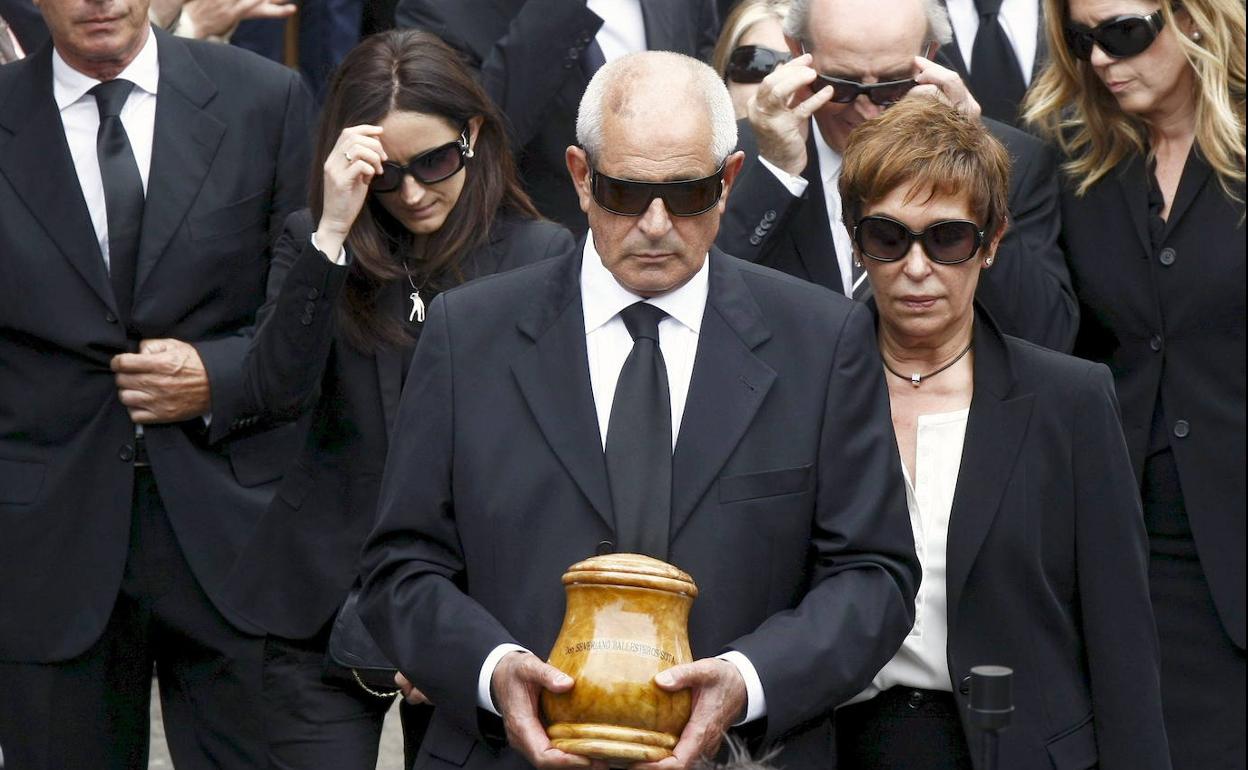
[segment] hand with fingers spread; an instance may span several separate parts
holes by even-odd
[[[811,116],[832,99],[834,88],[826,87],[812,94],[809,86],[818,75],[813,66],[813,56],[807,53],[775,68],[763,81],[748,105],[748,119],[757,138],[760,157],[795,176],[800,175],[808,162],[806,148]]]
[[[747,706],[747,693],[745,681],[736,666],[725,660],[713,658],[675,666],[660,673],[654,678],[657,685],[665,691],[673,692],[685,689],[692,689],[692,712],[671,757],[657,762],[638,763],[631,766],[629,770],[687,770],[714,756],[731,725],[741,718]]]
[[[120,400],[129,412],[132,421],[137,424],[152,424],[178,422],[207,414],[211,407],[210,387],[206,371],[197,350],[189,343],[174,339],[150,339],[140,341],[138,353],[117,354],[111,361]]]
[[[321,216],[316,229],[317,242],[324,253],[333,258],[337,255],[359,213],[363,207],[373,178],[383,172],[382,164],[388,157],[380,141],[383,130],[380,126],[363,124],[344,128],[323,165],[323,199]]]
[[[494,702],[502,716],[509,745],[537,768],[562,768],[579,767],[605,770],[605,763],[560,751],[552,746],[540,720],[538,702],[542,688],[561,693],[572,689],[574,680],[566,674],[545,663],[529,652],[514,651],[501,658],[492,675],[491,690]]]
[[[400,672],[396,672],[394,679],[396,685],[400,690],[406,702],[411,705],[429,704],[432,702],[418,689]]]
[[[915,76],[915,80],[918,84],[910,93],[914,95],[923,95],[936,98],[969,116],[977,118],[981,115],[981,108],[959,75],[954,71],[940,65],[922,56],[916,56],[914,60],[918,72]]]

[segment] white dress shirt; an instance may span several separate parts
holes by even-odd
[[[580,280],[590,378],[602,443],[605,449],[610,412],[619,375],[634,344],[620,313],[623,309],[644,299],[621,286],[603,264],[590,236],[584,248]],[[667,372],[672,415],[672,436],[674,452],[688,392],[709,285],[709,254],[699,271],[686,283],[673,291],[644,300],[668,313],[659,323],[659,343]],[[735,665],[745,682],[747,691],[747,710],[739,725],[766,715],[765,699],[760,679],[751,662],[741,652],[729,651],[719,657]],[[489,692],[493,672],[499,660],[509,652],[525,648],[505,643],[495,648],[483,663],[478,680],[478,706],[498,715]]]
[[[998,19],[1014,51],[1020,65],[1025,84],[1030,84],[1037,54],[1040,17],[1040,0],[1003,0],[1000,7]],[[979,15],[973,0],[946,0],[950,21],[954,31],[958,47],[968,72],[973,71],[972,50],[979,23]]]
[[[947,661],[948,614],[946,585],[947,541],[951,509],[959,474],[969,408],[951,412],[922,415],[917,420],[915,479],[902,462],[907,501],[917,555],[922,568],[921,584],[915,601],[915,623],[900,649],[876,676],[868,687],[848,703],[863,702],[894,686],[952,692],[952,683]]]
[[[852,268],[853,242],[842,218],[842,205],[838,185],[842,164],[842,156],[827,144],[812,118],[810,129],[814,138],[824,195],[824,200],[844,293],[848,297],[853,297],[854,286]],[[808,188],[808,179],[790,174],[760,156],[759,160],[789,191],[794,197],[800,197]],[[865,270],[860,280],[867,280]]]
[[[99,118],[95,97],[87,92],[101,82],[72,68],[54,48],[52,56],[53,78],[53,96],[59,110],[71,156],[105,264],[109,266],[109,248],[107,218],[103,186],[96,148]],[[133,60],[117,77],[135,83],[120,114],[139,172],[145,192],[147,188],[152,154],[156,101],[159,73],[156,37],[149,28],[144,46]]]
[[[644,20],[639,0],[587,0],[586,6],[604,21],[594,38],[602,50],[606,63],[628,54],[647,50]]]

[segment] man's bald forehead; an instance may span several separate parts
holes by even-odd
[[[904,26],[921,25],[926,28],[927,21],[924,0],[811,0],[810,33],[813,39],[834,29],[837,34],[864,32],[878,32],[882,24],[893,26]]]
[[[657,118],[678,109],[683,112],[703,101],[698,95],[694,75],[682,57],[657,55],[632,57],[611,72],[605,85],[603,103],[604,118],[627,122],[640,119]]]

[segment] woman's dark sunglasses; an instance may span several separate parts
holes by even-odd
[[[714,207],[721,197],[724,168],[723,163],[712,175],[697,179],[668,182],[643,182],[613,178],[593,169],[591,175],[591,190],[593,198],[602,209],[615,214],[633,217],[642,215],[656,197],[661,198],[670,214],[680,217],[690,217],[702,214]]]
[[[1077,58],[1086,61],[1090,60],[1094,44],[1098,46],[1109,56],[1115,58],[1125,58],[1137,55],[1149,48],[1164,27],[1165,19],[1160,9],[1145,16],[1127,15],[1108,20],[1092,28],[1070,22],[1064,26],[1064,34],[1069,51]]]
[[[874,215],[861,218],[854,229],[853,237],[858,249],[865,255],[877,261],[890,262],[906,257],[916,240],[921,242],[924,251],[929,259],[940,264],[959,264],[972,258],[978,251],[983,241],[985,233],[976,223],[965,220],[949,220],[933,223],[920,232],[911,231],[903,224],[889,217]]]
[[[726,79],[733,82],[746,84],[759,83],[779,65],[791,60],[791,54],[761,46],[746,45],[735,48],[730,55],[725,74]]]
[[[458,139],[431,149],[414,157],[405,164],[383,161],[383,173],[374,177],[371,184],[371,191],[381,193],[390,192],[399,188],[403,183],[405,175],[409,174],[422,184],[429,185],[442,181],[454,175],[464,167],[466,158],[471,156],[466,126]]]
[[[819,74],[809,87],[812,92],[817,92],[828,86],[834,87],[834,93],[830,101],[842,104],[851,103],[861,95],[866,95],[871,102],[882,107],[890,106],[901,100],[918,83],[913,78],[869,84]]]

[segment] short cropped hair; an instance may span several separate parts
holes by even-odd
[[[990,239],[1005,225],[1008,215],[1009,155],[978,118],[968,116],[932,97],[914,96],[900,101],[878,117],[862,124],[851,134],[844,155],[839,184],[845,225],[851,232],[867,207],[899,189],[907,191],[908,198],[941,195],[963,197]]]
[[[713,68],[698,60],[675,52],[645,51],[627,55],[607,63],[598,70],[588,84],[579,106],[576,124],[577,142],[591,158],[602,155],[603,129],[607,112],[626,109],[628,102],[620,99],[615,89],[625,87],[627,81],[648,75],[653,76],[662,75],[662,80],[651,84],[650,98],[660,99],[664,95],[671,99],[671,110],[689,109],[691,105],[682,100],[688,93],[675,76],[682,74],[686,76],[689,87],[699,96],[707,111],[712,130],[709,139],[711,153],[717,164],[721,164],[735,149],[737,144],[737,127],[733,104],[725,85]],[[655,120],[663,120],[663,114],[654,114]]]

